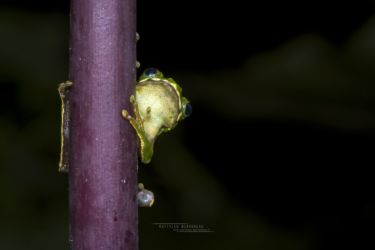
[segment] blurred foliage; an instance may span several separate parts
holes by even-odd
[[[246,183],[235,191],[227,186],[237,187],[235,183],[222,183],[204,158],[194,153],[198,144],[207,143],[205,157],[217,158],[226,157],[217,153],[216,147],[237,147],[246,148],[251,142],[244,135],[249,133],[249,128],[228,130],[224,127],[220,130],[215,129],[222,121],[243,123],[255,120],[284,121],[294,121],[326,127],[347,133],[367,134],[373,143],[375,94],[373,82],[375,78],[375,18],[368,20],[344,45],[337,47],[315,33],[299,36],[272,50],[252,56],[242,66],[232,69],[200,73],[180,70],[168,73],[184,85],[184,93],[194,105],[196,113],[174,131],[158,139],[154,160],[149,167],[140,167],[140,179],[158,196],[154,208],[140,210],[140,245],[142,249],[318,249],[320,229],[313,226],[314,218],[297,226],[283,226],[276,223],[265,214],[247,206],[255,192],[262,192],[263,187],[245,188],[251,183]],[[50,14],[0,9],[0,29],[2,33],[0,43],[0,181],[0,239],[1,249],[68,249],[68,211],[67,176],[57,173],[59,142],[60,105],[57,90],[57,83],[67,79],[68,43],[68,16],[54,13]],[[160,229],[151,223],[160,222],[202,224],[215,232],[208,234],[183,234]],[[230,155],[241,160],[241,166],[227,165],[225,170],[248,180],[257,176],[247,176],[249,154]],[[374,216],[372,201],[366,204],[366,221],[373,222]],[[236,144],[244,137],[247,142],[231,145],[223,139],[224,133],[236,138]],[[187,136],[195,142],[189,148]],[[209,120],[212,127],[203,125]]]

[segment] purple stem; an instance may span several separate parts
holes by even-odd
[[[70,79],[73,83],[69,96],[71,107],[71,120],[69,150],[70,234],[70,241],[71,249],[109,249],[114,250],[121,249],[138,250],[138,209],[136,200],[137,186],[137,159],[136,138],[133,130],[128,122],[121,117],[121,109],[132,110],[128,98],[134,91],[136,79],[136,0],[71,0]]]

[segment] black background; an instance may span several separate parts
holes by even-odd
[[[325,1],[188,1],[153,1],[139,0],[138,5],[138,30],[141,38],[138,44],[138,58],[143,68],[156,67],[179,82],[193,106],[193,114],[174,131],[161,137],[156,146],[156,161],[140,172],[141,177],[160,198],[152,209],[140,211],[140,249],[373,249],[375,209],[373,190],[375,103],[374,86],[375,48],[374,1],[329,2]],[[68,75],[68,1],[3,1],[0,7],[4,27],[0,40],[0,71],[1,173],[0,238],[4,249],[67,249],[67,179],[56,172],[59,146],[59,102],[55,86]],[[157,228],[152,222],[185,222],[204,225],[215,232],[208,234],[199,233],[187,235]]]

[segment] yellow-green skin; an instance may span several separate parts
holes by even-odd
[[[185,107],[188,102],[186,98],[181,95],[182,88],[171,78],[164,78],[163,74],[159,71],[151,76],[148,76],[144,73],[140,78],[136,86],[135,96],[131,95],[130,100],[133,106],[134,117],[131,116],[127,110],[122,110],[122,116],[129,121],[136,132],[140,142],[140,157],[142,162],[146,164],[150,162],[153,155],[153,149],[155,140],[161,133],[169,131],[175,127],[179,121],[185,118]]]

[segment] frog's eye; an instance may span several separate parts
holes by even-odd
[[[183,119],[191,115],[192,111],[192,106],[188,100],[187,98],[183,97],[181,98],[182,106],[181,115],[181,119]]]
[[[150,78],[155,77],[156,73],[157,75],[158,70],[155,68],[149,68],[144,71],[144,75]]]
[[[142,75],[143,78],[163,78],[163,75],[158,69],[154,68],[149,68],[145,70]]]
[[[185,119],[187,117],[189,117],[193,111],[193,108],[188,100],[184,97],[183,96],[182,103],[182,117],[180,118]]]
[[[189,117],[191,115],[192,111],[192,105],[188,102],[184,104],[184,118]]]

